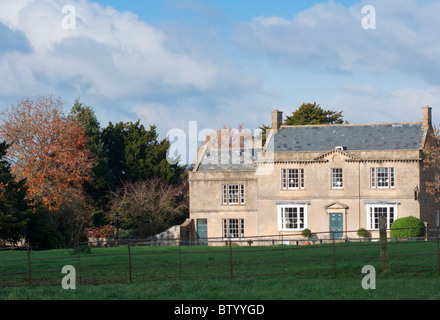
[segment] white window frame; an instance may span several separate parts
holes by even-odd
[[[283,190],[297,190],[304,189],[304,169],[302,168],[289,168],[287,169],[283,168],[281,174],[282,179],[281,184]],[[296,184],[295,182],[296,179]]]
[[[222,204],[225,205],[244,205],[245,203],[245,194],[244,185],[242,184],[223,184],[222,187]]]
[[[343,168],[331,168],[331,188],[334,189],[343,189]],[[340,182],[340,185],[338,185],[338,182]]]
[[[371,167],[370,170],[370,188],[373,189],[394,189],[395,187],[395,171],[394,167]],[[386,181],[382,181],[382,179],[386,179]],[[381,172],[384,171],[386,172]]]
[[[375,213],[375,209],[386,209],[387,224],[385,228],[390,229],[391,226],[393,221],[395,221],[398,217],[397,204],[369,204],[366,206],[367,210],[367,215],[366,213],[367,219],[367,229],[370,230],[379,230],[379,220],[377,217],[377,223],[374,215]],[[393,212],[393,219],[391,222],[390,212],[390,208],[392,208]]]
[[[307,228],[307,205],[305,204],[284,204],[282,205],[278,205],[278,230],[281,231],[299,231],[304,229]],[[290,216],[286,220],[286,209],[289,209],[296,210],[296,215],[297,215],[296,219],[301,219],[301,218],[300,214],[302,209],[303,211],[302,223],[299,221],[296,228],[294,227],[286,227],[287,221],[290,225],[294,223],[289,223]]]
[[[225,218],[223,219],[222,220],[222,231],[223,239],[225,240],[229,239],[232,240],[236,240],[244,238],[244,219],[240,218]]]

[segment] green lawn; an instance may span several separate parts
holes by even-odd
[[[0,251],[0,286],[0,299],[85,299],[89,300],[130,299],[225,299],[229,300],[292,299],[440,299],[440,277],[438,273],[437,242],[410,241],[405,242],[393,242],[389,244],[391,276],[381,276],[378,243],[360,242],[303,246],[232,246],[208,247],[204,246],[166,247],[131,246],[129,256],[127,246],[111,248],[92,248],[91,252],[78,254],[70,250],[31,251],[31,286],[29,286],[27,251]],[[64,290],[61,286],[62,275],[61,270],[65,264],[76,267],[78,284],[75,290]],[[375,290],[364,290],[360,284],[364,276],[360,271],[364,265],[376,266],[377,278]],[[10,283],[18,283],[23,286],[7,287]],[[52,285],[39,285],[50,281]]]

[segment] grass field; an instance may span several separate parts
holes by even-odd
[[[410,241],[389,243],[391,276],[382,276],[380,270],[379,247],[377,243],[361,242],[299,246],[278,245],[261,247],[235,246],[208,247],[204,246],[166,247],[130,246],[130,256],[127,246],[108,248],[92,248],[90,253],[77,253],[71,250],[30,251],[31,285],[29,286],[29,268],[26,251],[0,251],[0,286],[0,299],[6,300],[49,299],[102,300],[123,299],[138,300],[162,300],[166,299],[193,300],[215,299],[234,300],[274,300],[297,299],[311,300],[332,299],[440,299],[440,277],[438,273],[438,248],[436,242]],[[76,276],[78,284],[75,290],[64,290],[61,286],[62,275],[61,270],[64,265],[73,265],[77,271]],[[373,265],[377,271],[376,290],[363,290],[361,283],[364,276],[360,271],[364,265]],[[6,284],[22,284],[13,287]],[[42,285],[49,282],[53,285]]]

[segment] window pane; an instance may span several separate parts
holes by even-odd
[[[244,185],[240,185],[240,204],[244,204],[245,203],[244,192]]]
[[[343,186],[342,172],[342,168],[332,168],[332,188],[342,188]]]
[[[287,188],[287,184],[286,169],[282,169],[282,188],[285,189]]]
[[[376,176],[375,175],[375,168],[371,168],[370,171],[371,187],[371,188],[375,188],[375,180]]]
[[[303,189],[304,189],[304,169],[300,169],[300,188]]]
[[[227,238],[228,236],[228,231],[227,220],[225,219],[223,219],[223,238]]]
[[[388,210],[389,210],[388,217],[387,229],[388,227],[389,229],[394,221],[394,207],[389,207]]]
[[[380,216],[384,216],[386,219],[386,229],[390,229],[392,224],[396,218],[396,210],[395,206],[389,205],[386,206],[372,206],[371,205],[369,215],[370,213],[370,219],[371,223],[370,227],[373,229],[379,229],[380,227],[380,221],[379,223]]]
[[[223,204],[227,204],[227,186],[225,185],[223,185],[223,196],[222,194],[223,199],[223,201],[222,199]]]
[[[377,186],[380,187],[388,187],[389,185],[388,168],[377,168]]]
[[[288,169],[288,188],[298,188],[299,186],[299,178],[298,169]]]
[[[394,185],[394,179],[395,181],[394,176],[394,168],[390,168],[390,187],[392,187],[393,189]]]
[[[228,203],[231,204],[238,204],[239,202],[239,191],[237,183],[232,185],[228,185]]]

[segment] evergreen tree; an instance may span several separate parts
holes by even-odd
[[[151,126],[148,131],[138,120],[136,123],[130,122],[126,123],[120,122],[114,125],[110,122],[108,126],[103,129],[103,140],[107,153],[108,163],[112,172],[116,179],[114,186],[120,186],[123,181],[132,182],[149,179],[155,177],[161,178],[166,181],[173,184],[180,184],[184,182],[186,178],[186,166],[168,162],[167,157],[167,151],[170,145],[169,141],[164,139],[159,142],[155,124]]]
[[[316,102],[312,103],[303,103],[291,116],[287,116],[283,124],[286,125],[305,125],[328,124],[342,124],[345,122],[343,120],[342,111],[338,112],[330,110],[325,110],[320,107]]]
[[[26,199],[27,191],[25,184],[25,180],[15,181],[14,177],[10,172],[10,166],[4,159],[7,150],[7,146],[5,142],[0,144],[0,241],[15,243],[19,241],[23,236],[30,212],[30,208]]]

